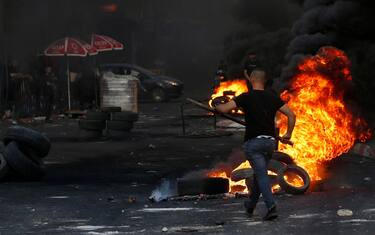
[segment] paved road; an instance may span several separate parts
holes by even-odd
[[[260,204],[253,218],[247,218],[242,207],[243,199],[222,199],[202,201],[172,202],[150,203],[147,199],[151,192],[160,182],[161,178],[177,178],[189,172],[209,168],[218,162],[227,158],[233,149],[239,147],[242,137],[240,132],[228,137],[208,138],[180,138],[181,130],[179,116],[179,102],[159,105],[145,104],[141,106],[142,114],[140,120],[132,133],[122,139],[105,139],[90,141],[82,139],[75,120],[61,120],[52,124],[32,124],[33,128],[47,133],[54,142],[50,155],[46,158],[47,170],[47,177],[42,182],[4,182],[0,184],[0,234],[180,234],[184,233],[213,234],[375,234],[375,161],[348,154],[330,164],[327,170],[329,177],[321,191],[299,196],[282,195],[276,196],[281,217],[275,222],[261,222],[261,216],[264,212],[264,205]],[[212,119],[203,118],[188,121],[188,131],[211,129]],[[353,216],[343,217],[336,215],[339,209],[348,209],[353,212]],[[1,123],[1,136],[8,123]]]

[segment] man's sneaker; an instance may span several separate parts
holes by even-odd
[[[273,206],[269,209],[268,210],[268,211],[265,217],[263,217],[263,220],[267,221],[271,221],[277,218],[278,216],[275,204],[274,206]]]
[[[255,209],[256,208],[252,206],[250,201],[245,201],[244,204],[245,209],[247,214],[249,217],[253,216],[253,214]]]

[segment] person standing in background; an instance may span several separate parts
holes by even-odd
[[[46,122],[52,122],[51,118],[55,103],[57,91],[57,84],[58,80],[54,73],[53,72],[52,67],[48,66],[46,67],[45,68],[45,72],[42,78],[44,82],[44,92],[45,110]]]

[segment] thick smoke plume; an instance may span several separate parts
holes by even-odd
[[[300,18],[294,24],[292,28],[292,32],[295,36],[293,40],[289,44],[286,56],[287,65],[283,69],[280,80],[278,81],[277,88],[282,90],[288,87],[290,80],[295,73],[298,64],[305,56],[315,54],[322,46],[334,46],[345,51],[349,56],[352,62],[353,80],[360,95],[355,98],[363,104],[371,103],[374,99],[373,90],[375,87],[373,80],[375,73],[375,69],[370,65],[374,63],[375,49],[375,29],[370,23],[375,21],[375,14],[373,14],[375,7],[374,1],[364,0],[309,0],[301,1],[297,1],[302,7],[304,12]]]

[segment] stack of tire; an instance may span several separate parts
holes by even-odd
[[[276,174],[274,175],[269,174],[270,181],[272,185],[278,184],[283,191],[290,194],[302,194],[306,192],[310,186],[311,180],[307,172],[302,168],[296,165],[295,161],[287,154],[281,152],[275,151],[271,159],[268,164],[268,170]],[[231,179],[236,182],[245,179],[247,186],[250,190],[253,186],[254,180],[253,181],[254,173],[253,169],[249,168],[241,169],[232,172]],[[298,187],[291,184],[286,180],[285,176],[290,173],[296,175],[303,180],[303,185]]]
[[[13,178],[30,181],[42,179],[45,174],[45,168],[43,160],[49,153],[51,144],[48,138],[44,135],[31,129],[19,126],[13,126],[8,128],[3,139],[4,145],[3,149],[0,150],[0,180],[11,178]]]
[[[121,111],[121,107],[111,107],[105,108],[99,111],[88,111],[85,119],[79,120],[79,127],[87,132],[91,134],[91,137],[97,137],[102,136],[103,130],[107,130],[109,133],[113,132],[130,132],[133,128],[135,123],[138,119],[138,114],[128,111]]]

